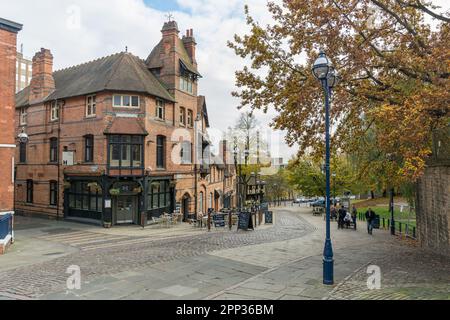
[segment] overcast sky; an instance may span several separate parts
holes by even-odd
[[[55,70],[89,61],[101,57],[125,50],[126,45],[131,53],[145,59],[161,37],[160,31],[169,11],[177,22],[182,35],[186,29],[193,28],[195,37],[198,43],[197,58],[200,73],[205,77],[199,82],[199,93],[206,96],[211,124],[214,129],[223,130],[234,124],[238,116],[237,106],[240,102],[231,96],[231,91],[235,90],[234,72],[242,67],[244,62],[233,53],[226,45],[227,41],[232,39],[234,34],[242,34],[247,31],[244,14],[244,5],[248,3],[252,16],[263,24],[271,20],[267,12],[265,0],[228,0],[224,1],[210,0],[28,0],[0,0],[0,17],[24,24],[24,29],[19,33],[18,44],[23,43],[25,56],[31,57],[42,47],[50,49],[53,53]],[[257,117],[266,132],[274,133],[270,139],[272,156],[282,156],[287,160],[296,152],[296,148],[288,148],[283,141],[283,134],[273,132],[268,128],[274,113],[265,114],[258,113]],[[446,0],[433,1],[443,6]]]

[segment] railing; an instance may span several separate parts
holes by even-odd
[[[403,235],[409,238],[416,239],[417,239],[416,234],[416,227],[415,225],[411,225],[407,223],[398,221],[395,221],[395,230],[396,234],[401,235]],[[380,229],[386,230],[390,230],[391,223],[391,219],[386,218],[382,217],[381,219],[380,217]],[[365,214],[360,212],[359,214],[358,212],[358,220],[362,221],[366,221],[366,219]]]
[[[5,240],[8,236],[9,234],[12,238],[12,234],[13,228],[12,230],[13,224],[13,215],[10,213],[6,213],[8,214],[0,215],[0,241]]]

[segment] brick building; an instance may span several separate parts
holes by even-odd
[[[29,136],[29,143],[17,147],[17,198],[16,205],[18,212],[99,223],[107,226],[125,223],[139,224],[148,222],[162,214],[180,210],[186,218],[190,214],[206,211],[203,188],[210,189],[209,175],[217,170],[222,182],[218,192],[222,197],[216,209],[222,208],[225,195],[230,196],[234,192],[229,188],[232,178],[232,166],[210,161],[210,143],[206,137],[209,123],[205,96],[198,96],[198,83],[200,78],[195,57],[196,43],[191,29],[181,39],[176,21],[169,21],[164,24],[160,41],[145,61],[126,51],[58,71],[53,72],[53,56],[49,50],[43,49],[34,56],[32,69],[33,75],[30,85],[16,95],[17,132],[25,131]]]
[[[10,217],[13,212],[14,206],[14,152],[16,145],[14,104],[16,61],[16,53],[17,33],[21,30],[22,25],[0,18],[0,111],[1,115],[0,120],[0,164],[0,175],[2,179],[0,186],[0,221],[0,253],[1,255],[12,240],[9,224],[6,227],[6,216]]]

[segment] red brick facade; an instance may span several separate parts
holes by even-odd
[[[111,225],[129,220],[136,224],[151,220],[164,212],[174,211],[178,208],[186,215],[207,210],[199,207],[199,193],[208,194],[215,189],[220,196],[213,207],[219,211],[226,201],[228,206],[233,206],[228,198],[234,191],[231,165],[211,164],[215,179],[200,171],[200,164],[196,164],[194,130],[196,126],[205,133],[208,124],[207,115],[197,95],[197,80],[185,84],[179,79],[187,73],[194,79],[199,76],[195,59],[195,43],[191,31],[184,39],[179,38],[176,23],[170,22],[164,25],[161,42],[153,51],[144,68],[141,60],[129,53],[121,53],[78,66],[54,72],[52,68],[53,56],[49,50],[42,49],[33,58],[33,78],[30,86],[17,95],[18,106],[16,111],[17,133],[24,129],[30,138],[28,144],[16,150],[17,178],[16,189],[17,197],[16,202],[17,212],[63,218],[83,218]],[[92,89],[80,89],[87,81],[83,73],[79,72],[79,79],[71,79],[80,67],[89,70],[99,68],[98,74],[116,68],[109,82],[110,87],[102,89],[95,85],[96,79],[92,79]],[[181,147],[186,140],[193,143],[191,161],[180,163]],[[157,163],[158,153],[164,154],[163,164]],[[137,68],[137,77],[130,79],[128,74]],[[164,86],[153,80],[147,72],[160,81]],[[95,96],[95,113],[91,106]],[[153,81],[153,88],[148,89],[149,81]],[[117,106],[118,101],[129,106]],[[71,82],[63,82],[66,77]],[[225,170],[230,177],[225,178]],[[92,159],[87,155],[93,152]],[[74,164],[62,161],[67,159]],[[102,68],[109,63],[110,67]],[[59,190],[57,198],[55,190]]]
[[[17,32],[21,30],[21,25],[0,18],[0,115],[0,164],[0,177],[2,177],[2,182],[0,185],[0,219],[6,213],[13,212],[14,206],[14,153],[16,141],[14,116],[15,102],[14,96],[15,94],[16,50]],[[5,249],[9,244],[10,240],[5,243],[4,235],[0,235],[0,254],[3,254]]]

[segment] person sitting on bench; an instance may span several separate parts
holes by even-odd
[[[341,206],[338,212],[338,229],[343,229],[344,225],[344,220],[346,216],[347,212],[343,206],[341,204]]]
[[[351,214],[348,212],[347,212],[345,217],[344,220],[346,227],[349,228],[351,224],[352,220]]]

